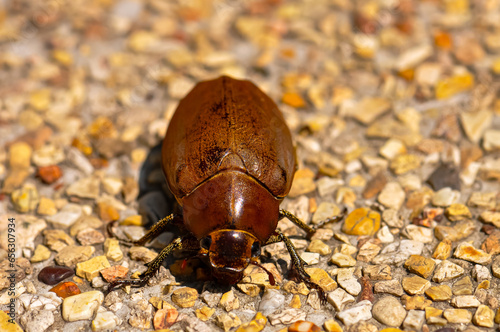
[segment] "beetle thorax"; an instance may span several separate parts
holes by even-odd
[[[276,198],[263,186],[248,174],[238,171],[225,171],[217,174],[201,184],[190,194],[182,199],[184,221],[187,228],[199,239],[203,238],[215,230],[230,229],[246,231],[262,242],[266,241],[276,228],[279,216],[279,206],[281,199]]]

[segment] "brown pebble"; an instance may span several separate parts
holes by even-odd
[[[385,186],[387,182],[387,179],[383,172],[379,172],[369,180],[362,194],[363,198],[368,199],[375,197]]]
[[[362,33],[367,34],[375,34],[378,29],[379,25],[376,19],[371,18],[363,14],[358,12],[359,13],[355,13],[354,19],[354,23],[355,25]]]
[[[489,235],[494,231],[496,230],[496,227],[492,225],[485,225],[481,228],[481,232],[482,231],[488,235]]]
[[[92,166],[96,169],[100,169],[108,167],[109,163],[107,159],[101,158],[90,158],[89,160]]]
[[[459,170],[451,164],[446,164],[444,163],[439,166],[430,176],[426,182],[436,191],[446,187],[449,187],[455,190],[460,190],[460,185]]]
[[[50,285],[54,285],[63,280],[73,275],[74,274],[74,270],[66,267],[56,266],[58,267],[52,266],[47,266],[40,271],[38,275],[38,280],[46,284]]]
[[[500,230],[493,230],[489,235],[484,241],[481,247],[482,250],[492,255],[495,255],[500,254]]]
[[[372,286],[369,278],[365,276],[364,276],[359,279],[362,287],[362,290],[359,297],[358,302],[365,300],[368,300],[373,303],[374,302],[374,298]]]

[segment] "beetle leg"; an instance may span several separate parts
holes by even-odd
[[[161,266],[161,265],[168,255],[169,256],[174,250],[183,249],[199,249],[198,243],[194,241],[190,238],[186,238],[176,237],[169,245],[162,249],[162,250],[155,259],[145,265],[148,267],[146,271],[140,275],[139,274],[139,279],[127,280],[120,280],[110,283],[107,292],[108,293],[121,286],[125,286],[129,285],[133,287],[142,287],[146,285],[150,278],[154,276]]]
[[[326,304],[326,295],[324,291],[320,286],[315,283],[311,281],[311,276],[304,270],[304,265],[307,265],[305,261],[301,258],[291,240],[280,231],[276,230],[274,234],[270,237],[265,245],[283,241],[291,257],[293,265],[298,273],[299,279],[311,288],[318,290],[319,296],[322,302]]]
[[[279,213],[279,218],[280,220],[286,217],[287,219],[291,221],[306,232],[309,236],[309,234],[313,234],[316,230],[303,222],[303,221],[289,211],[282,209],[281,209]]]
[[[107,224],[107,229],[108,233],[113,237],[117,238],[120,242],[124,244],[141,246],[145,244],[153,239],[157,237],[163,232],[167,225],[173,221],[176,218],[180,217],[180,215],[174,214],[170,214],[170,215],[158,221],[141,239],[134,241],[129,240],[121,239],[113,232],[112,228],[116,222],[116,221]]]
[[[265,245],[283,241],[291,257],[293,265],[296,267],[300,275],[305,278],[311,278],[308,274],[304,269],[304,265],[308,264],[301,258],[297,252],[297,250],[289,238],[280,231],[276,230],[275,234],[271,236],[268,240]]]
[[[279,219],[281,219],[285,217],[291,221],[306,232],[307,233],[307,237],[310,238],[316,231],[316,230],[320,228],[326,224],[332,222],[336,222],[342,219],[346,213],[346,209],[339,215],[332,218],[329,218],[320,222],[312,227],[306,224],[300,219],[292,213],[286,210],[281,209],[283,210],[280,210],[280,215]]]

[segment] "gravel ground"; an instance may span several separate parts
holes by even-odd
[[[0,331],[150,331],[154,330],[193,331],[500,331],[500,0],[233,0],[180,0],[4,1],[0,1],[0,308]],[[189,253],[175,253],[148,286],[104,293],[110,279],[136,277],[173,237],[170,231],[146,247],[128,247],[107,236],[104,225],[118,220],[116,231],[121,238],[140,238],[154,221],[172,212],[176,203],[167,192],[160,167],[158,147],[178,103],[198,82],[223,76],[251,80],[277,103],[292,133],[299,164],[290,193],[281,206],[312,225],[348,210],[343,221],[326,224],[308,241],[304,232],[285,219],[277,227],[291,239],[308,265],[308,274],[327,291],[328,304],[320,304],[318,294],[289,275],[290,258],[283,243],[264,246],[261,262],[275,277],[278,285],[272,286],[263,270],[250,266],[239,284],[229,288],[210,280],[208,271]],[[8,261],[9,241],[15,244],[16,263]],[[9,323],[9,312],[18,324]]]

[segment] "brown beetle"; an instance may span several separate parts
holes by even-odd
[[[213,80],[199,83],[180,103],[170,122],[162,147],[163,169],[169,186],[183,210],[182,216],[171,215],[159,221],[144,237],[137,241],[122,241],[130,244],[143,245],[158,236],[165,228],[168,223],[177,223],[184,232],[161,251],[138,280],[124,280],[110,284],[109,291],[121,285],[143,286],[157,271],[166,257],[176,249],[196,249],[211,267],[212,275],[220,282],[234,284],[242,278],[244,269],[250,264],[259,265],[257,260],[260,255],[261,246],[281,241],[285,243],[301,280],[324,295],[322,289],[312,281],[304,269],[304,263],[290,240],[276,228],[279,220],[285,216],[310,235],[316,231],[288,211],[279,209],[279,205],[290,190],[296,165],[295,154],[290,132],[281,113],[274,102],[251,82],[236,80],[226,76]],[[275,284],[272,275],[268,272],[271,284]],[[112,223],[107,226],[111,234]]]

